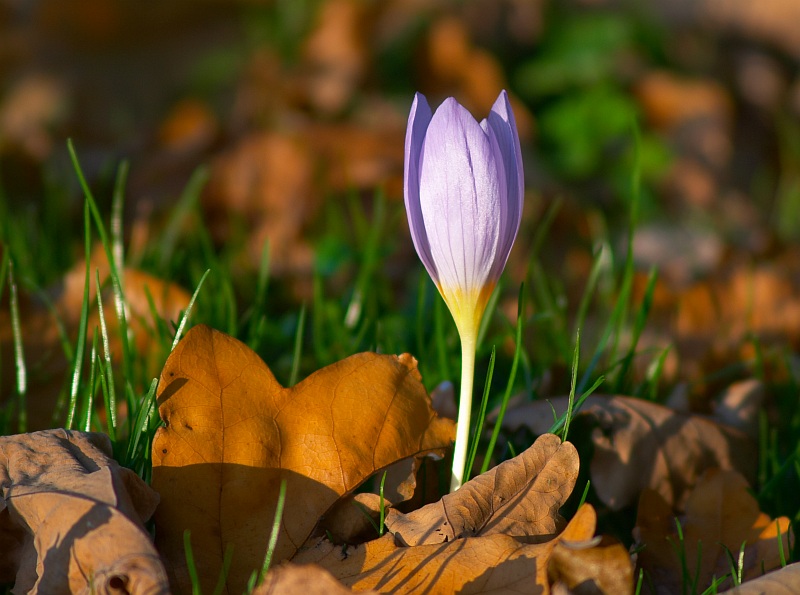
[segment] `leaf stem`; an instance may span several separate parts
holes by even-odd
[[[476,330],[467,330],[461,334],[462,359],[460,395],[456,437],[454,449],[450,489],[451,493],[459,489],[463,482],[469,436],[472,398],[476,350]]]

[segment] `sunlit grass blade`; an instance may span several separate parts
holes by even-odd
[[[125,195],[124,191],[127,179],[129,169],[127,161],[123,161],[119,166],[115,182],[112,198],[111,225],[110,223],[111,233],[112,254],[114,258],[114,262],[118,270],[122,268],[125,261],[124,256],[123,227],[122,221],[123,217],[124,199]]]
[[[84,249],[85,263],[84,288],[77,336],[72,364],[72,378],[70,386],[69,402],[65,427],[70,430],[74,422],[74,416],[77,406],[77,399],[80,386],[80,380],[85,348],[89,311],[90,279],[91,233],[90,216],[88,203],[84,202]]]
[[[91,430],[91,425],[94,403],[94,398],[97,388],[97,378],[96,374],[99,365],[97,357],[98,353],[98,337],[96,326],[93,333],[92,347],[90,353],[90,363],[88,383],[84,391],[84,398],[83,413],[80,419],[79,428],[87,432]],[[74,418],[74,413],[70,413]]]
[[[129,332],[126,313],[126,303],[122,282],[122,276],[115,260],[112,246],[107,234],[104,224],[95,200],[86,180],[78,159],[71,139],[67,139],[67,146],[74,170],[77,176],[90,212],[109,263],[115,308],[119,322],[119,333],[122,350],[123,375],[126,382],[133,382],[133,355],[131,351]]]
[[[113,443],[116,441],[117,418],[116,403],[116,393],[114,379],[113,364],[110,349],[110,342],[104,312],[101,287],[98,270],[96,272],[97,301],[102,342],[105,367],[103,377],[105,381],[106,390],[105,395],[106,399],[105,403],[107,422],[107,432]]]
[[[175,334],[170,351],[173,351],[179,342],[191,315],[192,310],[199,294],[201,287],[211,271],[208,268],[204,273],[199,281],[195,290],[192,295],[188,304],[182,315]]]
[[[18,295],[18,289],[14,274],[14,261],[7,255],[7,265],[3,266],[7,270],[9,293],[9,299],[13,345],[14,361],[16,380],[17,404],[18,409],[17,416],[17,428],[20,433],[25,433],[27,429],[27,370],[23,345]]]
[[[132,468],[137,460],[137,454],[142,437],[147,431],[151,411],[155,404],[155,395],[158,384],[158,379],[154,378],[151,382],[148,390],[141,401],[132,427],[125,459],[125,465]]]
[[[568,406],[563,428],[562,441],[566,442],[568,437],[569,428],[574,411],[575,397],[575,393],[577,385],[577,375],[579,363],[580,351],[580,330],[576,335],[576,336],[572,366],[570,390],[568,398]]]

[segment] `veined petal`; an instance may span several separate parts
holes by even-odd
[[[432,258],[437,268],[439,289],[445,297],[458,295],[470,301],[480,294],[490,280],[501,234],[501,210],[506,191],[506,181],[502,164],[497,162],[500,150],[494,133],[487,133],[466,110],[450,97],[437,110],[431,120],[425,137],[419,171],[421,211]]]
[[[433,260],[421,210],[420,199],[420,164],[426,132],[431,121],[432,113],[426,98],[421,93],[416,93],[411,108],[408,122],[405,142],[404,171],[404,198],[413,244],[422,262],[432,279],[438,284],[438,275],[437,268]]]
[[[482,124],[484,128],[492,130],[496,136],[500,152],[498,160],[504,170],[507,192],[506,203],[501,224],[501,235],[497,258],[493,268],[493,274],[497,279],[503,271],[520,226],[524,195],[524,177],[520,144],[515,120],[506,91],[503,89],[495,102],[487,119]]]

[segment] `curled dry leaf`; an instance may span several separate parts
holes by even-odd
[[[323,540],[315,548],[299,553],[295,562],[317,564],[327,569],[335,577],[355,590],[371,589],[398,594],[423,592],[431,595],[457,593],[464,595],[490,592],[505,593],[549,593],[548,562],[552,553],[563,541],[586,542],[594,536],[597,516],[591,506],[584,505],[559,537],[544,543],[526,543],[508,535],[496,533],[410,547],[399,546],[391,534],[359,546],[346,549]],[[632,592],[632,582],[625,585],[619,580],[619,590],[608,592],[623,595]],[[626,576],[631,576],[630,564],[627,554],[623,554],[628,567]],[[535,531],[533,523],[530,531]]]
[[[593,395],[586,399],[577,416],[588,416],[596,425],[591,435],[594,448],[591,470],[592,485],[600,499],[612,509],[619,510],[634,503],[644,488],[654,489],[676,509],[681,510],[690,490],[704,470],[714,467],[739,470],[747,477],[754,477],[756,465],[755,442],[742,431],[716,422],[713,418],[676,412],[658,404],[631,397]],[[514,430],[524,425],[536,433],[546,432],[553,421],[552,405],[558,416],[566,410],[568,402],[566,396],[554,399],[523,404],[508,410],[503,422],[503,427]],[[730,419],[731,413],[726,407],[725,413]]]
[[[719,595],[796,595],[797,591],[797,587],[800,583],[800,562],[796,563],[790,564],[782,568],[745,582],[738,586],[722,593]]]
[[[0,503],[0,527],[13,527],[20,540],[19,549],[0,551],[0,582],[15,580],[14,592],[53,594],[68,593],[118,593],[122,588],[128,593],[168,593],[166,573],[151,542],[141,524],[152,515],[159,497],[133,472],[118,465],[111,457],[111,443],[104,434],[50,430],[0,438],[0,485],[2,492]],[[17,574],[6,575],[11,568]]]
[[[183,531],[190,528],[201,584],[215,587],[226,547],[233,546],[234,554],[227,582],[229,592],[241,592],[253,569],[262,566],[282,480],[287,484],[286,504],[274,560],[290,558],[308,537],[323,514],[377,470],[404,458],[447,448],[454,436],[454,422],[439,418],[433,411],[412,357],[360,353],[319,371],[291,388],[282,388],[263,361],[251,349],[232,337],[201,325],[192,329],[171,354],[162,372],[158,398],[160,414],[166,425],[156,435],[153,447],[153,485],[163,497],[156,516],[158,545],[167,560],[177,588],[189,589],[183,542]]]
[[[572,492],[579,470],[579,458],[573,445],[552,434],[547,434],[538,438],[535,443],[522,454],[469,481],[458,491],[444,496],[441,500],[406,515],[390,509],[386,524],[400,544],[414,546],[447,542],[462,538],[500,533],[522,539],[532,537],[550,537],[556,533],[562,520],[558,511]]]
[[[730,565],[725,548],[737,557],[741,546],[745,544],[743,563],[743,580],[748,580],[780,566],[780,549],[789,553],[789,519],[785,517],[773,520],[759,510],[757,500],[749,493],[747,481],[736,471],[711,470],[700,479],[687,500],[685,516],[680,519],[683,537],[682,543],[688,575],[697,578],[697,585],[704,586],[710,584],[713,576],[720,577],[730,572]],[[682,563],[673,546],[679,543],[672,509],[657,492],[645,491],[640,500],[635,534],[640,545],[645,546],[639,555],[639,565],[647,571],[653,579],[653,583],[664,588],[666,592],[679,592],[681,587]]]

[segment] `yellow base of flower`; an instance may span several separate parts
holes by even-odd
[[[451,478],[451,493],[460,488],[464,480],[465,473],[470,471],[465,469],[469,436],[474,374],[475,354],[478,331],[486,306],[495,286],[494,281],[479,290],[467,293],[459,289],[446,291],[439,287],[440,292],[453,316],[459,332],[462,351],[462,369],[456,439],[454,447],[453,464]]]

